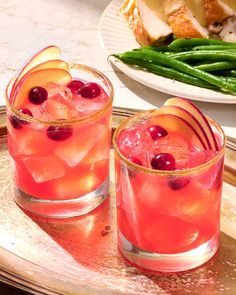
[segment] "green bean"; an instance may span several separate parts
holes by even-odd
[[[224,45],[226,46],[231,45],[235,45],[235,43],[227,42],[220,40],[211,39],[201,38],[188,38],[184,39],[177,39],[173,41],[169,44],[169,48],[175,48],[173,49],[191,47],[203,45]]]
[[[236,77],[232,77],[226,76],[228,77],[222,76],[220,76],[220,78],[227,82],[231,83],[236,84]]]
[[[236,62],[235,62],[219,61],[221,62],[205,63],[196,65],[195,68],[198,69],[203,70],[209,72],[222,70],[235,69],[236,69]]]
[[[125,58],[135,58],[143,60],[152,62],[152,63],[166,66],[170,68],[173,68],[179,71],[198,78],[203,80],[220,88],[228,92],[235,94],[236,92],[236,86],[226,82],[220,78],[208,73],[201,70],[196,69],[189,65],[181,61],[174,59],[171,58],[162,53],[150,50],[145,50],[141,51],[128,51],[121,54],[117,54],[113,55],[120,59]]]
[[[220,61],[218,60],[225,61],[236,61],[236,50],[233,52],[223,51],[203,50],[205,51],[189,51],[177,53],[176,53],[170,56],[175,59],[177,59],[182,61],[191,60],[204,60],[206,59],[210,61],[213,60],[215,60]]]
[[[217,87],[197,78],[170,68],[165,67],[160,65],[150,63],[140,59],[132,58],[126,58],[124,57],[120,59],[127,64],[134,65],[140,67],[149,71],[157,75],[163,76],[171,79],[183,82],[189,84],[205,88],[212,89],[218,89],[218,87]]]
[[[192,50],[197,50],[195,51],[202,50],[235,50],[236,48],[236,43],[233,45],[203,45],[192,47]]]

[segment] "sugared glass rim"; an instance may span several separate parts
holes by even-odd
[[[113,86],[111,82],[103,73],[96,69],[89,66],[77,63],[70,63],[69,65],[70,69],[74,70],[81,71],[88,73],[95,77],[105,85],[109,92],[108,95],[109,99],[105,105],[100,109],[96,111],[91,114],[78,118],[73,119],[57,120],[51,120],[47,121],[38,119],[24,114],[20,112],[11,105],[9,99],[9,95],[10,87],[12,87],[15,77],[11,79],[6,88],[5,93],[5,98],[7,109],[14,114],[17,118],[25,121],[31,123],[39,123],[43,125],[65,126],[79,124],[84,124],[85,122],[94,120],[98,118],[109,109],[112,104],[114,96],[114,90]]]
[[[117,127],[113,135],[112,141],[115,154],[130,167],[138,171],[150,174],[162,176],[184,176],[198,173],[208,168],[213,165],[223,156],[225,152],[226,142],[226,137],[221,127],[214,121],[210,118],[206,116],[210,124],[214,126],[218,130],[221,135],[223,139],[223,143],[220,149],[215,157],[203,164],[192,168],[188,168],[181,170],[163,171],[165,170],[157,170],[146,167],[141,166],[134,163],[130,161],[123,155],[121,153],[116,143],[116,139],[120,132],[126,128],[124,127],[132,126],[131,122],[144,118],[148,119],[152,113],[156,111],[155,109],[150,109],[152,110],[141,111],[126,119]]]

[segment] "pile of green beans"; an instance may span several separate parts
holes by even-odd
[[[155,74],[183,82],[188,84],[195,85],[200,87],[212,89],[226,93],[236,95],[236,43],[227,42],[219,40],[202,38],[190,38],[186,39],[177,39],[173,41],[168,45],[164,46],[146,46],[122,53],[115,54],[111,55],[127,64],[138,67]]]

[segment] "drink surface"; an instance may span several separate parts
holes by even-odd
[[[220,205],[222,185],[223,156],[219,160],[203,169],[198,170],[198,166],[208,162],[218,155],[219,151],[205,149],[200,145],[195,145],[193,139],[180,130],[174,130],[166,125],[159,125],[162,117],[152,115],[148,118],[138,118],[119,131],[116,137],[116,144],[119,151],[129,162],[125,161],[116,154],[116,165],[118,226],[123,236],[136,247],[148,252],[172,254],[185,252],[194,249],[208,241],[213,237],[219,234]],[[220,146],[220,134],[215,134]],[[179,175],[178,171],[187,171]],[[142,167],[149,168],[146,172]],[[161,173],[156,173],[157,169]],[[189,168],[192,172],[188,173]]]
[[[152,161],[155,155],[167,153],[173,156],[175,161],[175,165],[173,170],[179,170],[192,168],[205,163],[213,158],[218,152],[210,150],[205,150],[193,145],[185,136],[182,132],[167,132],[165,127],[151,124],[149,120],[145,120],[126,129],[122,130],[117,139],[117,145],[121,153],[127,158],[135,163],[135,159],[139,165],[149,168],[152,168]],[[165,170],[160,167],[160,170]],[[158,118],[156,120],[158,123]],[[151,121],[153,121],[152,117]]]
[[[65,120],[82,118],[102,109],[109,100],[108,96],[104,90],[99,84],[92,82],[77,79],[73,79],[68,85],[62,85],[54,83],[47,83],[44,88],[47,92],[47,99],[40,104],[35,103],[34,100],[37,94],[30,100],[26,100],[24,104],[21,108],[30,110],[34,118],[45,121]],[[35,87],[38,92],[41,90]]]

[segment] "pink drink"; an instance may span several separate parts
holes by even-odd
[[[118,129],[114,137],[116,168],[116,181],[119,247],[124,255],[133,262],[145,268],[162,271],[179,271],[189,269],[200,265],[213,256],[219,246],[219,227],[223,164],[223,134],[218,125],[211,121],[220,151],[205,149],[200,146],[200,142],[178,130],[173,130],[173,124],[180,124],[170,116],[166,118],[161,115],[155,116],[155,111],[148,111],[137,115],[123,123]]]
[[[108,195],[109,179],[109,157],[111,130],[111,120],[113,91],[111,83],[104,75],[91,68],[80,65],[74,65],[72,69],[73,78],[64,80],[56,84],[52,76],[48,76],[47,83],[41,82],[39,74],[38,79],[33,78],[34,84],[32,88],[29,76],[25,75],[25,83],[20,81],[14,95],[10,95],[11,85],[7,92],[8,114],[7,124],[8,128],[8,145],[13,164],[14,177],[16,188],[15,198],[17,203],[25,209],[41,215],[57,217],[65,217],[84,214],[96,208]],[[27,99],[23,94],[28,85],[30,89],[27,93]],[[45,76],[48,70],[43,70]]]

